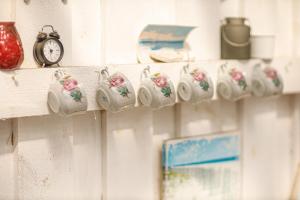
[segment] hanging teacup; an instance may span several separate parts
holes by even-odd
[[[61,115],[70,115],[86,111],[88,106],[86,95],[84,90],[77,80],[62,70],[57,70],[54,75],[56,79],[56,81],[50,85],[50,87],[48,93],[48,104],[52,111]]]

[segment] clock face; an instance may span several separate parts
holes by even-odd
[[[44,56],[49,62],[54,63],[59,62],[60,59],[63,52],[62,46],[57,40],[53,39],[50,39],[46,41],[43,48],[43,52]]]

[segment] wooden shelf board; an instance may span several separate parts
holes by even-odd
[[[0,85],[1,89],[0,106],[0,119],[7,118],[12,118],[45,115],[52,114],[47,105],[47,94],[49,86],[54,80],[53,73],[58,68],[34,68],[32,69],[22,69],[11,72],[0,71]],[[81,66],[79,67],[67,67],[59,68],[65,70],[73,76],[78,79],[79,82],[82,83],[86,91],[88,100],[88,111],[100,110],[100,108],[95,100],[96,90],[98,86],[98,76],[96,71],[101,69],[100,67],[92,66]],[[273,61],[272,66],[276,67],[283,77],[285,86],[284,90],[284,94],[294,94],[300,92],[300,66],[298,68],[299,60],[294,60],[289,67],[287,64],[291,61],[288,59],[279,59]],[[205,69],[211,76],[214,82],[216,84],[218,67],[224,62],[235,63],[244,67],[246,72],[251,74],[251,70],[254,64],[261,61],[257,60],[239,61],[230,60],[226,61],[222,60],[213,60],[209,61],[199,61],[190,64],[199,66]],[[140,74],[147,65],[148,64],[129,64],[127,65],[113,65],[109,66],[109,71],[112,73],[116,71],[120,71],[126,75],[132,83],[137,93],[140,81]],[[180,72],[182,68],[186,63],[157,63],[153,64],[150,64],[152,71],[160,71],[167,74],[174,82],[175,87],[180,79]],[[216,93],[212,100],[217,100]],[[11,78],[15,75],[15,81]]]

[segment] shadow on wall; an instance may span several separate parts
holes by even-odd
[[[14,152],[15,145],[14,147],[13,143],[13,139],[15,139],[11,137],[13,137],[12,130],[12,120],[0,120],[0,155],[5,154],[9,154]]]
[[[233,131],[238,129],[238,123],[237,104],[236,102],[232,102],[220,100],[212,101],[213,102],[204,103],[196,105],[192,105],[183,103],[179,105],[177,112],[177,117],[180,121],[178,133],[182,135],[179,136],[190,136],[202,134],[214,133],[218,133],[226,131]]]

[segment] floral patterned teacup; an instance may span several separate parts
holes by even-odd
[[[211,79],[207,74],[206,72],[198,68],[191,69],[190,70],[188,65],[187,65],[183,67],[181,78],[178,85],[178,94],[180,98],[184,101],[187,101],[193,103],[197,103],[202,101],[211,99],[213,97],[214,91],[213,83]]]
[[[107,68],[101,71],[101,78],[98,90],[97,91],[97,101],[100,106],[106,110],[108,110],[112,112],[119,112],[134,107],[136,100],[135,92],[133,87],[131,83],[123,73],[117,72],[111,75],[109,75],[108,70]]]
[[[252,86],[252,92],[254,96],[262,97],[263,96],[267,97],[268,96],[278,95],[282,93],[284,85],[283,84],[283,80],[279,73],[278,74],[277,70],[269,66],[262,67],[261,64],[256,64],[258,65],[255,65],[253,73],[251,82]]]
[[[175,92],[174,86],[171,80],[165,75],[161,73],[158,73],[150,74],[150,69],[148,66],[143,72],[141,75],[141,84],[138,92],[138,96],[140,101],[142,105],[153,108],[154,109],[158,109],[166,106],[170,106],[175,104],[176,97]]]
[[[62,70],[57,70],[54,75],[56,79],[55,83],[51,84],[48,93],[48,104],[52,111],[59,114],[64,116],[71,115],[83,112],[87,110],[88,105],[86,95],[84,90],[78,82],[78,81],[64,71]]]
[[[250,89],[248,84],[246,80],[245,74],[241,69],[241,68],[234,66],[229,66],[225,64],[220,67],[218,75],[217,88],[218,95],[227,100],[235,101],[240,99],[248,95],[249,95]]]

